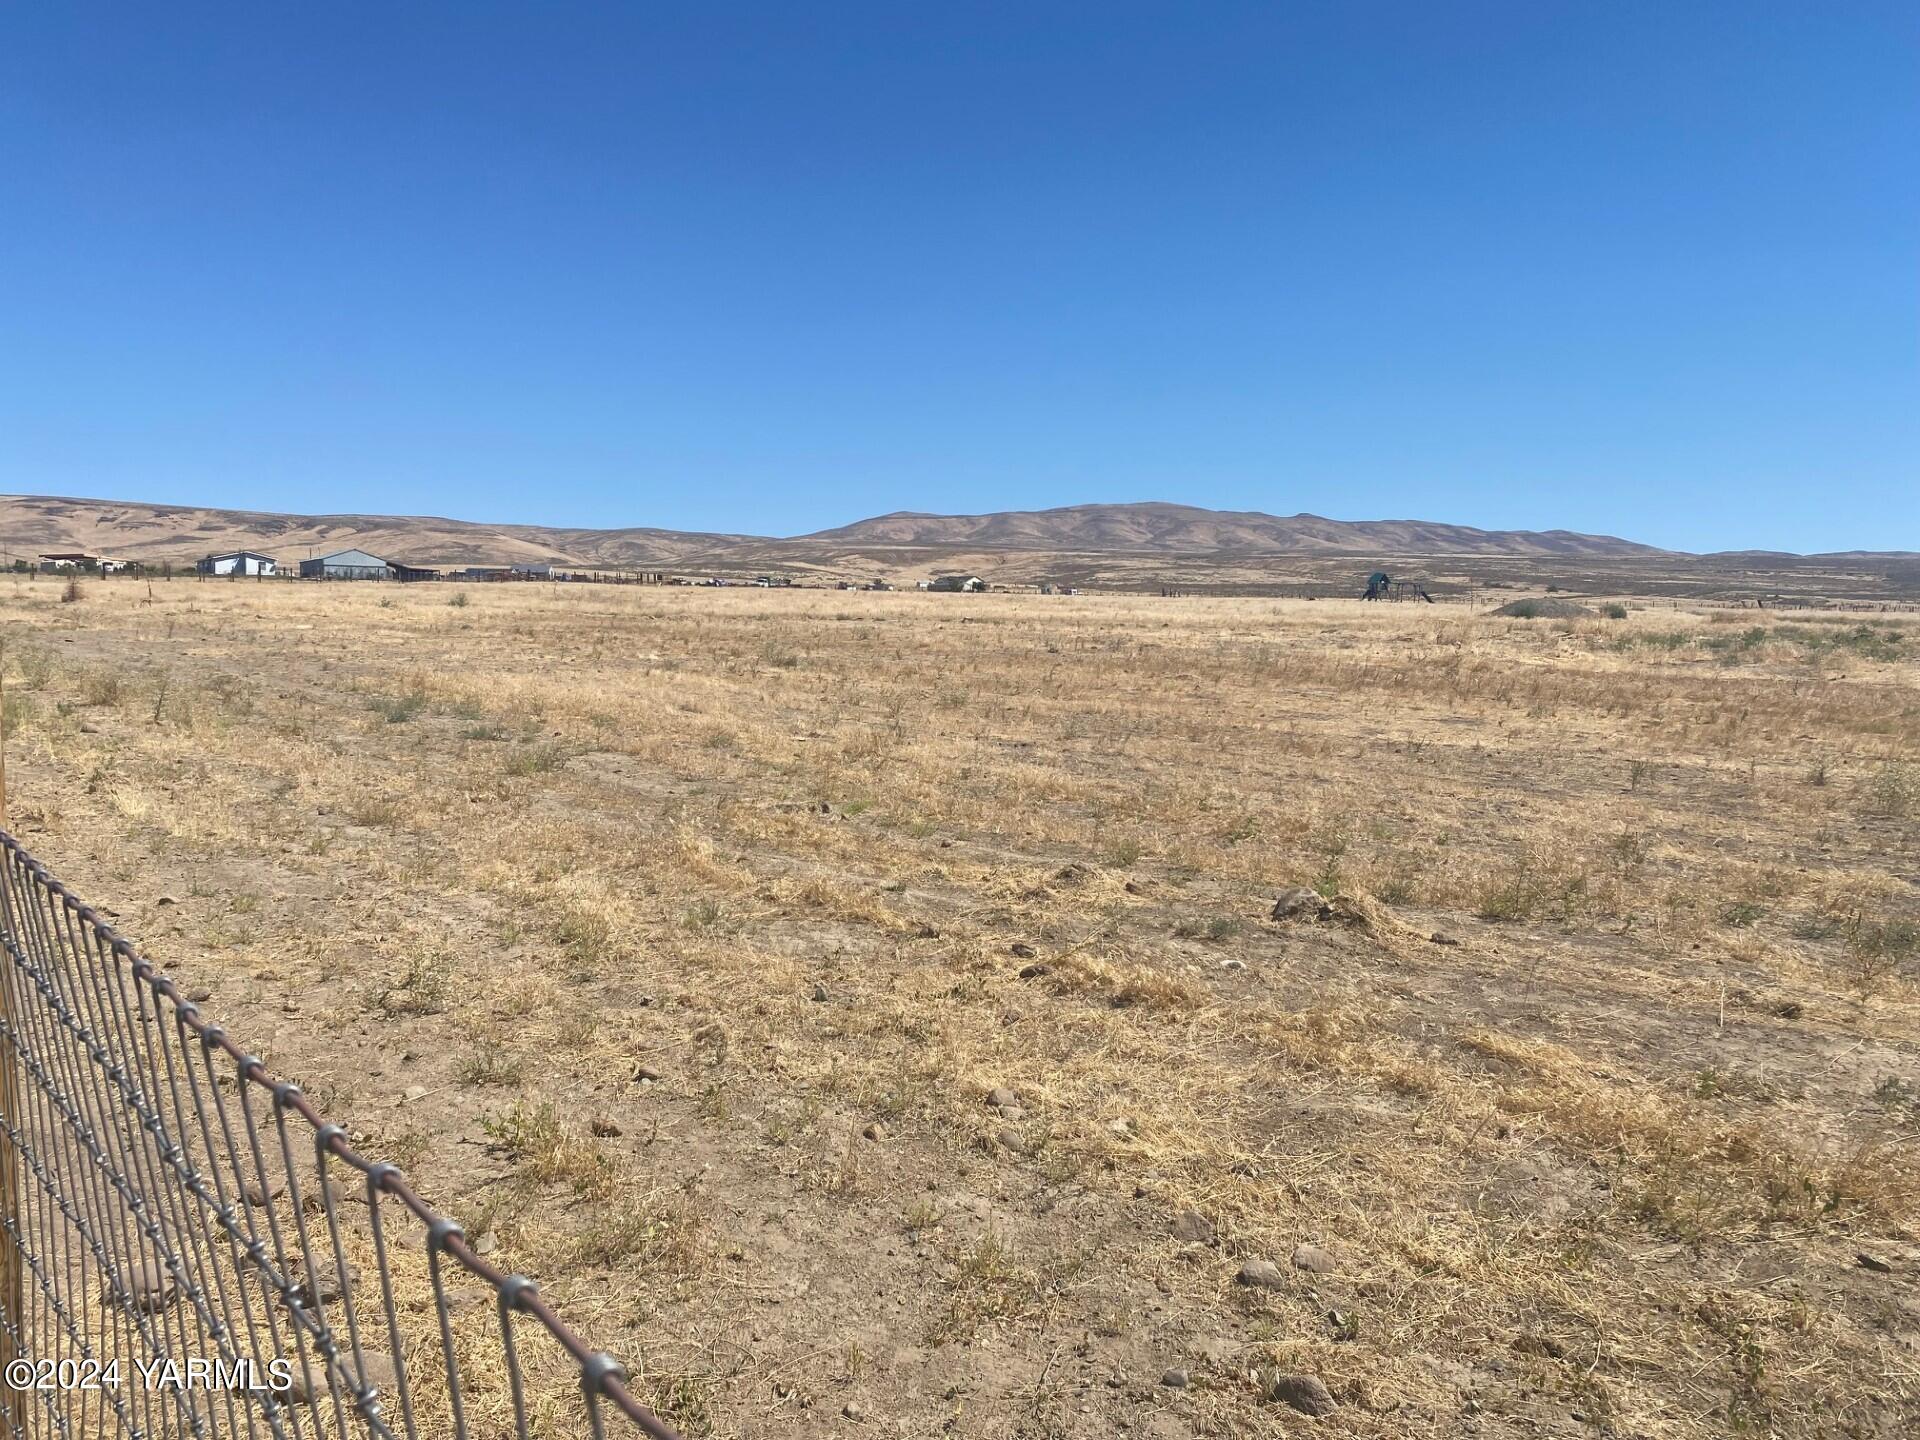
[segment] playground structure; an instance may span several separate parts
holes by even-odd
[[[1415,580],[1394,578],[1384,571],[1375,571],[1368,578],[1365,592],[1361,598],[1370,601],[1382,600],[1401,601],[1417,598],[1431,604],[1436,603],[1421,583]]]

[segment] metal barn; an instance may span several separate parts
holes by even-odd
[[[359,549],[350,549],[301,561],[299,571],[301,577],[340,580],[386,580],[394,578],[395,570],[387,561]]]

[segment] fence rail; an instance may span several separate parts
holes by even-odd
[[[366,1160],[294,1084],[275,1078],[4,830],[0,837],[0,1363],[0,1432],[4,1435],[364,1437],[382,1440],[623,1433],[675,1440],[672,1430],[628,1393],[626,1371],[609,1355],[591,1349],[552,1311],[531,1279],[497,1270],[390,1165]]]

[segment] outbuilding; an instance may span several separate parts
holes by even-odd
[[[350,549],[301,561],[299,571],[301,577],[340,580],[386,580],[394,578],[395,568],[386,561],[360,549]]]
[[[934,591],[975,593],[987,590],[987,583],[977,575],[950,574],[935,577],[928,588]]]
[[[197,562],[196,569],[201,575],[222,576],[273,576],[276,572],[275,558],[257,552],[239,551],[207,555]]]
[[[83,552],[51,552],[38,555],[38,567],[42,573],[65,573],[98,571],[101,565],[101,557]]]

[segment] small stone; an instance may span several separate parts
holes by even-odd
[[[1277,897],[1270,916],[1275,920],[1319,920],[1327,918],[1332,914],[1332,909],[1326,900],[1315,891],[1306,887],[1294,887],[1284,891]]]
[[[1242,1265],[1236,1277],[1237,1283],[1246,1286],[1275,1289],[1282,1288],[1285,1283],[1284,1277],[1278,1266],[1267,1260],[1249,1260]]]
[[[177,898],[170,894],[162,894],[157,899],[156,903],[160,906],[173,906],[179,903]]]
[[[1328,1415],[1334,1411],[1336,1404],[1323,1382],[1314,1376],[1290,1374],[1275,1374],[1268,1379],[1265,1388],[1266,1397],[1272,1401],[1286,1404],[1300,1412],[1315,1417]]]
[[[338,1182],[330,1178],[302,1189],[301,1202],[303,1209],[310,1214],[319,1214],[331,1209],[337,1212],[340,1204],[356,1197]],[[357,1198],[364,1199],[363,1195]]]
[[[863,1137],[869,1141],[878,1142],[887,1138],[888,1132],[883,1123],[876,1121],[865,1126],[862,1132]]]
[[[174,1298],[175,1288],[173,1277],[163,1265],[156,1261],[144,1261],[135,1267],[130,1275],[127,1288],[131,1302],[135,1308],[148,1313],[158,1313]]]
[[[849,1420],[857,1423],[863,1420],[865,1416],[864,1408],[857,1402],[849,1400],[843,1407],[842,1412],[843,1416]]]
[[[361,1374],[364,1381],[378,1390],[392,1392],[398,1389],[398,1371],[394,1361],[387,1353],[373,1350],[363,1350]]]
[[[1247,968],[1245,962],[1237,958],[1228,958],[1220,962],[1219,968],[1230,973],[1242,972]]]
[[[1442,946],[1458,946],[1461,942],[1456,938],[1444,932],[1436,931],[1429,936],[1430,943]]]
[[[284,1178],[274,1177],[264,1182],[258,1179],[249,1180],[243,1188],[244,1197],[247,1204],[255,1208],[265,1208],[273,1200],[283,1195],[285,1191]]]
[[[426,1087],[418,1085],[408,1086],[404,1093],[404,1100],[409,1103],[418,1101],[426,1097],[428,1092]]]
[[[1170,1368],[1163,1373],[1160,1383],[1164,1386],[1179,1389],[1187,1388],[1190,1382],[1189,1372],[1183,1368]]]
[[[188,1002],[196,1005],[208,1002],[213,998],[213,992],[210,988],[200,987],[186,993],[186,998]]]
[[[1174,1217],[1171,1227],[1175,1237],[1183,1241],[1211,1245],[1216,1239],[1215,1227],[1206,1217],[1194,1210],[1189,1209],[1181,1212]]]
[[[1009,1126],[998,1131],[995,1138],[999,1144],[1008,1150],[1017,1153],[1024,1153],[1024,1142],[1018,1131]]]
[[[1861,1267],[1877,1273],[1892,1273],[1893,1267],[1890,1263],[1878,1257],[1866,1252],[1857,1252],[1856,1257],[1856,1263]]]
[[[1296,1246],[1291,1257],[1294,1268],[1319,1274],[1333,1274],[1337,1267],[1334,1257],[1326,1251],[1311,1244],[1302,1243]]]
[[[605,1116],[594,1116],[589,1123],[590,1134],[599,1138],[616,1138],[623,1134],[622,1127],[612,1118]]]
[[[1018,978],[1025,979],[1031,979],[1044,977],[1052,972],[1052,967],[1044,962],[1035,962],[1022,967],[1018,972]]]
[[[645,1064],[636,1065],[632,1078],[637,1083],[650,1084],[657,1083],[663,1078],[661,1072]]]
[[[342,1276],[334,1267],[322,1263],[316,1275],[309,1277],[303,1275],[304,1267],[296,1260],[293,1275],[298,1296],[306,1307],[338,1301],[343,1293]],[[357,1279],[357,1270],[348,1265],[345,1277],[346,1284],[351,1286]]]
[[[498,1237],[491,1229],[480,1234],[473,1243],[473,1249],[476,1254],[483,1256],[490,1255],[499,1249]]]
[[[386,1395],[398,1390],[398,1371],[392,1358],[384,1352],[363,1349],[359,1378],[374,1389]],[[303,1367],[295,1364],[286,1399],[296,1406],[306,1404],[310,1397]],[[342,1347],[341,1388],[343,1397],[350,1397],[356,1387],[353,1383],[353,1358],[351,1348]],[[330,1392],[317,1354],[309,1362],[313,1370],[314,1388],[323,1398]]]
[[[1017,958],[1032,959],[1037,953],[1033,946],[1020,942],[1016,942],[1009,947],[1010,954]]]
[[[811,997],[814,1002],[825,1003],[830,1000],[830,993],[823,982],[817,982],[812,986]]]
[[[1018,1107],[1020,1103],[1016,1094],[1006,1087],[993,1087],[987,1097],[987,1102],[990,1107],[1003,1110],[1012,1107]]]

